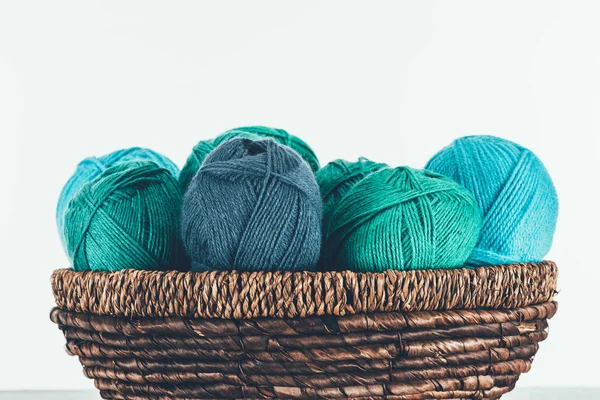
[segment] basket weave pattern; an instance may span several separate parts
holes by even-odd
[[[50,317],[62,329],[67,340],[67,353],[79,357],[87,377],[93,378],[104,399],[137,399],[282,398],[428,399],[497,398],[513,388],[520,374],[528,371],[539,344],[547,337],[547,320],[554,315],[558,306],[552,300],[556,290],[557,268],[552,262],[471,269],[416,271],[364,274],[348,272],[314,273],[253,273],[219,272],[198,273],[123,271],[117,273],[56,271],[51,279],[57,306]]]

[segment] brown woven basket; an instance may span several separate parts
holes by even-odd
[[[333,272],[320,273],[156,272],[125,270],[117,273],[54,271],[52,285],[57,306],[50,315],[67,337],[67,353],[79,357],[86,376],[93,379],[103,398],[124,400],[237,398],[356,399],[468,399],[497,398],[513,389],[521,373],[528,371],[539,344],[547,337],[547,320],[555,314],[556,264],[548,262],[469,269],[373,273]]]

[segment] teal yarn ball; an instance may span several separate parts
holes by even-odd
[[[550,249],[558,215],[558,197],[550,175],[541,161],[533,152],[513,142],[493,136],[468,136],[456,140],[436,154],[428,163],[426,168],[450,177],[468,189],[475,197],[483,213],[483,223],[480,238],[469,260],[469,266],[479,266],[542,261]]]
[[[281,144],[285,145],[296,151],[309,166],[312,171],[315,172],[320,168],[320,164],[316,155],[312,149],[308,144],[298,137],[290,134],[286,131],[282,129],[272,128],[261,126],[249,126],[236,129],[239,130],[266,138],[270,138]]]
[[[100,157],[90,157],[83,160],[79,163],[75,171],[64,186],[62,190],[57,204],[56,213],[56,222],[63,246],[65,246],[64,219],[66,210],[69,203],[84,186],[100,175],[109,168],[113,166],[133,161],[151,161],[171,172],[174,177],[177,177],[179,173],[179,168],[169,159],[163,155],[149,149],[137,147],[119,150]]]
[[[114,271],[123,269],[156,270],[181,269],[185,267],[185,258],[180,237],[180,223],[181,195],[175,178],[170,171],[150,161],[133,161],[108,168],[101,174],[83,187],[68,204],[65,214],[64,227],[67,251],[74,270]]]
[[[352,162],[340,159],[331,162],[316,172],[315,176],[320,189],[323,205],[323,229],[326,229],[331,214],[337,204],[352,187],[358,182],[371,173],[387,167],[387,164],[374,162],[362,157],[358,161]]]
[[[321,239],[321,202],[318,186],[311,170],[298,154],[290,148],[269,139],[255,141],[247,138],[236,138],[223,143],[208,156],[191,182],[184,196],[182,211],[182,237],[194,271],[216,270],[263,271],[291,271],[314,270],[319,258]]]
[[[441,269],[462,267],[467,260],[478,238],[481,222],[480,210],[472,195],[465,189],[449,178],[432,172],[403,167],[381,169],[368,175],[354,185],[338,203],[332,213],[324,237],[323,264],[326,269],[342,270],[347,269],[360,272],[381,272],[389,269],[404,270],[427,269]]]
[[[257,140],[264,138],[270,138],[281,144],[286,145],[297,151],[300,156],[305,160],[313,171],[317,171],[320,167],[318,159],[312,149],[303,141],[299,138],[290,134],[282,129],[278,129],[261,126],[249,126],[247,127],[241,127],[230,130],[220,135],[213,139],[201,141],[194,147],[181,172],[179,179],[180,186],[184,192],[209,153],[213,151],[219,145],[231,139],[239,137]]]

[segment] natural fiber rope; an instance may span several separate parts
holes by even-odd
[[[192,347],[202,349],[214,349],[247,351],[262,351],[295,350],[309,347],[316,348],[334,348],[338,347],[393,343],[398,345],[401,353],[406,353],[407,344],[416,341],[420,342],[442,338],[456,338],[474,336],[482,338],[498,338],[502,341],[505,337],[513,336],[545,330],[548,326],[546,319],[527,323],[519,324],[515,322],[463,326],[438,329],[416,330],[404,332],[398,331],[366,332],[330,335],[278,336],[263,335],[249,336],[228,336],[216,337],[182,336],[176,331],[168,335],[147,335],[132,337],[115,334],[90,331],[65,326],[61,327],[67,339],[77,341],[87,341],[115,347],[126,347],[132,349]],[[403,336],[402,342],[398,341],[398,336]]]
[[[58,270],[53,273],[52,284],[56,304],[61,309],[92,314],[132,317],[169,317],[247,319],[266,317],[290,318],[327,315],[340,316],[365,313],[399,311],[403,312],[485,308],[494,309],[509,309],[543,303],[551,300],[556,291],[558,270],[553,262],[547,261],[535,264],[519,264],[471,269],[405,271],[387,271],[383,273],[325,272],[321,273],[299,272],[254,272],[250,273],[224,272],[185,273],[126,270],[111,273],[99,272],[75,272],[71,270]]]
[[[556,303],[549,302],[511,310],[468,310],[374,313],[339,317],[315,316],[302,319],[264,319],[233,321],[221,319],[153,318],[135,318],[102,316],[55,309],[50,316],[66,334],[68,352],[79,357],[86,376],[94,379],[104,398],[137,400],[143,398],[184,399],[225,398],[352,398],[360,399],[495,398],[511,389],[521,373],[527,372],[540,342],[547,337],[547,320],[556,313]],[[398,334],[403,338],[402,343],[397,340]]]
[[[178,374],[184,376],[191,374],[199,375],[204,373],[211,374],[237,374],[242,369],[244,375],[260,375],[268,372],[269,376],[286,375],[307,375],[326,374],[330,376],[342,373],[356,373],[388,371],[391,363],[393,372],[419,370],[441,367],[450,368],[467,365],[485,365],[492,370],[494,364],[517,359],[528,360],[532,359],[539,347],[538,343],[509,349],[503,348],[497,348],[453,355],[417,358],[400,358],[393,360],[357,360],[346,363],[302,363],[296,362],[292,363],[264,362],[255,360],[220,362],[214,362],[190,359],[172,360],[149,360],[133,358],[120,358],[116,359],[79,357],[84,368],[104,368],[130,372],[136,374],[143,374],[148,380],[161,375]]]
[[[406,396],[396,396],[386,395],[385,400],[420,400],[427,399],[450,400],[481,399],[497,399],[510,391],[514,388],[514,384],[508,387],[496,388],[489,390],[483,390],[478,392],[468,391],[434,392],[430,392]],[[148,400],[148,397],[132,395],[126,395],[111,391],[100,391],[101,396],[106,399],[123,400]],[[381,400],[383,397],[373,397],[348,398],[351,400]],[[174,397],[166,396],[154,396],[152,400],[172,400]],[[239,400],[257,400],[257,399],[249,397],[244,397]],[[200,398],[186,399],[187,400],[206,400]]]
[[[215,384],[265,386],[291,386],[319,388],[325,388],[335,386],[345,386],[383,384],[391,382],[387,372],[383,371],[374,373],[370,375],[360,374],[337,374],[330,376],[316,375],[282,375],[278,376],[266,375],[253,375],[241,376],[237,374],[228,374],[192,373],[144,374],[112,368],[94,367],[84,367],[84,374],[91,379],[108,379],[140,384],[150,383],[164,384]],[[495,363],[490,370],[489,365],[478,365],[460,366],[453,368],[442,367],[404,372],[394,372],[392,378],[394,382],[411,382],[432,379],[457,378],[478,375],[494,375],[524,373],[530,370],[531,360],[516,359],[511,361]]]
[[[70,355],[88,358],[115,358],[132,357],[155,360],[180,358],[195,359],[201,359],[211,361],[241,361],[250,359],[267,362],[327,362],[350,361],[359,359],[372,360],[383,359],[387,360],[399,357],[433,357],[437,354],[455,354],[472,352],[484,349],[503,347],[519,347],[538,343],[546,339],[547,333],[543,331],[519,336],[514,336],[507,338],[503,341],[497,338],[472,338],[450,339],[427,342],[416,342],[412,344],[402,353],[396,344],[383,344],[359,346],[351,346],[331,348],[308,348],[300,350],[258,351],[246,352],[238,350],[200,349],[192,347],[137,349],[125,347],[116,347],[78,340],[67,340],[67,351]]]
[[[219,319],[191,319],[179,317],[131,319],[127,317],[103,316],[73,312],[55,308],[50,315],[51,320],[63,328],[74,328],[90,332],[121,334],[130,338],[153,335],[167,336],[171,335],[210,338],[221,338],[229,336],[238,336],[253,337],[257,336],[284,337],[331,334],[345,334],[363,332],[377,332],[434,329],[449,327],[457,327],[473,325],[502,324],[512,322],[521,323],[552,318],[556,313],[557,305],[554,301],[542,304],[511,310],[454,310],[438,312],[425,311],[408,313],[397,312],[349,315],[341,317],[315,316],[302,319],[280,319],[270,318],[235,321]]]

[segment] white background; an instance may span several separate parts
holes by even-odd
[[[561,206],[558,230],[550,256],[560,267],[560,310],[530,372],[521,379],[521,386],[584,386],[597,384],[600,344],[598,335],[599,243],[600,81],[600,4],[592,1],[422,1],[402,2],[300,1],[130,2],[0,1],[0,346],[0,389],[92,389],[92,383],[83,377],[78,360],[64,354],[64,338],[47,317],[53,304],[49,279],[52,269],[68,266],[56,232],[53,212],[60,189],[80,159],[129,146],[146,146],[166,154],[181,166],[195,142],[239,125],[260,124],[284,128],[308,141],[323,163],[341,157],[352,159],[361,155],[396,165],[423,166],[431,155],[460,135],[485,133],[506,137],[534,150],[543,160],[557,185]]]

